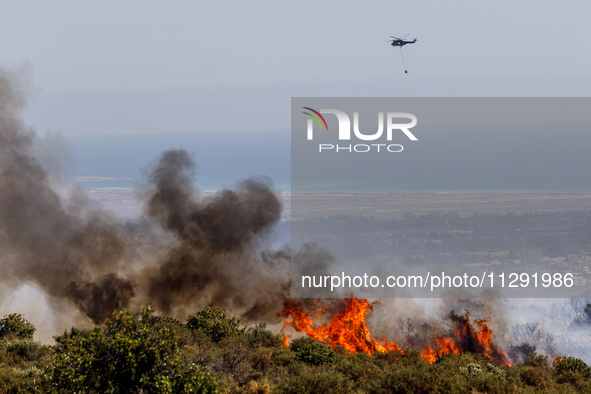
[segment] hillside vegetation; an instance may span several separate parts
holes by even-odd
[[[218,393],[501,393],[586,393],[591,392],[591,370],[583,361],[570,357],[559,357],[553,361],[532,351],[522,360],[518,360],[511,366],[500,366],[483,356],[468,353],[440,357],[434,364],[425,363],[416,350],[376,352],[369,356],[364,353],[350,354],[342,348],[333,348],[307,337],[292,339],[288,348],[284,346],[282,335],[274,334],[263,324],[244,328],[236,318],[228,317],[223,309],[207,307],[188,316],[185,323],[170,317],[155,316],[148,306],[137,317],[128,312],[118,312],[104,325],[91,330],[73,328],[56,337],[54,346],[43,345],[33,340],[35,327],[19,314],[6,315],[0,322],[0,393]]]

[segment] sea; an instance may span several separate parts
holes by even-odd
[[[220,190],[235,188],[240,182],[252,177],[261,178],[266,182],[270,182],[278,192],[288,194],[291,188],[290,157],[290,135],[288,130],[242,131],[207,133],[116,134],[92,135],[76,135],[64,137],[74,169],[65,182],[65,187],[81,187],[86,190],[91,198],[119,216],[132,217],[141,213],[142,203],[138,196],[150,186],[150,174],[162,154],[167,151],[182,149],[188,152],[196,164],[196,170],[194,176],[194,188],[203,193],[212,193]]]
[[[410,193],[591,193],[591,157],[588,153],[587,135],[582,135],[580,130],[562,133],[559,138],[534,129],[515,135],[508,132],[485,133],[475,132],[469,128],[458,128],[453,131],[425,135],[413,144],[406,144],[404,152],[384,155],[380,162],[383,168],[368,168],[366,176],[351,176],[355,172],[335,171],[332,178],[318,180],[315,175],[325,168],[316,167],[302,173],[297,168],[305,168],[305,157],[292,156],[292,136],[290,130],[255,130],[211,132],[146,134],[138,133],[75,135],[64,137],[72,158],[74,169],[66,182],[68,186],[82,186],[94,198],[119,214],[126,216],[137,214],[141,203],[136,202],[137,192],[149,188],[149,174],[163,152],[172,149],[183,149],[190,153],[196,164],[194,185],[197,190],[207,193],[234,187],[240,182],[250,177],[262,177],[273,184],[277,191],[285,195],[300,192],[356,193],[381,192]],[[346,158],[345,165],[363,158],[362,154],[345,152],[332,154]]]

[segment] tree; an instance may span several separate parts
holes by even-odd
[[[324,365],[329,365],[327,366],[335,365],[337,361],[337,356],[335,351],[328,345],[309,337],[302,337],[291,340],[290,349],[296,353],[296,360],[304,362],[308,364],[317,366]]]
[[[114,319],[108,322],[104,328],[96,327],[93,331],[74,328],[55,338],[57,343],[53,360],[53,367],[49,377],[52,388],[58,391],[102,393],[179,393],[183,392],[206,393],[217,393],[217,381],[201,367],[182,359],[175,336],[175,332],[166,327],[156,328],[157,317],[152,316],[152,309],[148,307],[141,311],[141,317],[135,321],[130,312],[119,312],[114,314]]]
[[[36,330],[35,326],[24,318],[22,314],[13,313],[12,314],[6,315],[0,320],[0,338],[19,339],[32,339],[33,335]]]
[[[553,360],[556,373],[559,375],[562,375],[571,372],[578,373],[585,378],[591,377],[591,370],[587,364],[583,360],[573,357],[564,357],[560,356],[562,357],[557,357]]]
[[[240,329],[239,326],[240,320],[235,318],[227,318],[225,309],[219,308],[205,307],[203,310],[199,311],[194,315],[189,315],[187,319],[187,327],[193,330],[202,330],[213,342],[217,342],[226,337],[239,335],[244,333],[246,329]]]

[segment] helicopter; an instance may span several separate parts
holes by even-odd
[[[392,36],[389,37],[393,38],[392,40],[388,40],[388,42],[391,42],[391,45],[397,47],[395,46],[401,47],[407,44],[412,44],[416,42],[418,38],[414,37],[413,40],[404,40],[404,37],[408,36],[408,34],[400,38]]]
[[[408,34],[399,38],[400,37],[389,36],[393,39],[387,41],[392,43],[390,44],[395,47],[399,47],[400,49],[402,59],[405,70],[405,74],[409,73],[408,72],[402,51],[402,47],[407,44],[414,44],[417,40],[416,36],[411,40],[404,40],[404,38],[409,35]]]

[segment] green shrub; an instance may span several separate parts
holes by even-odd
[[[402,353],[395,351],[391,351],[386,353],[382,353],[376,352],[371,356],[378,359],[384,359],[387,363],[392,364],[399,364],[403,365],[408,366],[416,365],[420,363],[423,364],[424,362],[421,357],[420,352],[411,350],[406,350]]]
[[[538,368],[530,366],[526,366],[520,369],[520,380],[528,386],[532,386],[536,388],[552,388],[553,386],[552,378],[548,371]]]
[[[275,349],[274,347],[273,352],[273,360],[276,365],[281,366],[287,366],[295,362],[296,362],[295,353],[291,349],[281,348]]]
[[[39,357],[40,351],[40,343],[27,339],[25,340],[18,340],[10,341],[7,345],[7,350],[12,353],[22,358],[27,361],[31,361],[35,360]]]
[[[300,347],[310,344],[318,343],[319,342],[315,339],[307,336],[303,336],[294,339],[290,341],[289,345],[289,349],[292,351],[297,352]]]
[[[504,380],[506,377],[506,373],[504,370],[489,363],[486,368],[486,374],[496,378],[499,379]]]
[[[475,363],[471,363],[464,367],[459,367],[460,374],[469,379],[484,377],[491,377],[502,380],[506,379],[506,375],[505,371],[489,363],[487,365],[485,370],[483,370],[480,364]]]
[[[360,392],[373,392],[375,388],[375,382],[379,379],[380,375],[388,365],[383,358],[376,358],[372,355],[370,358],[367,354],[362,352],[363,353],[351,354],[341,358],[334,368],[344,375],[353,382],[355,386],[354,389]]]
[[[320,365],[334,365],[337,361],[337,357],[335,352],[327,345],[318,342],[314,343],[308,344],[302,346],[297,349],[296,354],[296,359],[311,365],[319,366]]]
[[[248,382],[251,378],[251,376],[254,371],[251,364],[251,349],[246,346],[239,340],[231,340],[237,338],[227,338],[218,344],[218,345],[212,352],[212,356],[208,363],[208,369],[217,376],[225,378],[237,383],[238,385],[242,385]]]
[[[218,342],[226,337],[239,335],[244,333],[246,329],[240,329],[239,326],[240,320],[226,317],[226,311],[222,308],[217,308],[205,307],[203,310],[199,311],[194,315],[188,315],[186,327],[192,330],[200,330],[210,337],[213,342]]]
[[[187,392],[212,393],[217,391],[217,381],[209,374],[204,372],[203,368],[191,363],[187,363],[179,356],[178,345],[173,334],[166,326],[157,331],[153,329],[156,320],[151,314],[149,306],[141,312],[141,318],[135,320],[129,312],[114,313],[114,320],[108,322],[103,329],[96,327],[93,331],[73,329],[56,338],[55,353],[52,357],[52,367],[48,377],[53,390],[64,392],[139,393],[164,393]]]
[[[0,368],[0,392],[5,393],[20,387],[23,385],[23,381],[19,374],[17,369],[11,368]]]
[[[292,375],[284,382],[277,387],[277,391],[286,394],[300,394],[333,393],[348,393],[352,391],[353,387],[353,382],[345,376],[332,369],[328,369],[324,367],[318,367],[306,366],[298,375]]]
[[[558,357],[551,367],[546,357],[529,352],[522,362],[510,367],[493,365],[487,357],[471,353],[441,357],[433,364],[425,363],[416,351],[376,353],[369,356],[364,352],[352,354],[342,349],[337,351],[325,344],[307,336],[294,339],[289,348],[280,347],[281,338],[261,324],[246,330],[239,327],[237,319],[227,318],[223,309],[209,308],[190,317],[186,325],[173,318],[153,316],[147,307],[137,319],[128,312],[118,312],[107,325],[90,330],[74,328],[55,338],[56,344],[52,349],[30,339],[31,332],[23,334],[11,328],[0,342],[0,393],[60,392],[111,393],[172,393],[176,392],[279,393],[491,393],[591,393],[591,369],[584,361],[571,357]],[[21,315],[8,315],[3,321],[7,327],[28,327]]]
[[[0,393],[43,393],[48,391],[41,386],[43,370],[35,367],[22,368],[24,369],[14,368],[0,368]]]
[[[251,361],[254,369],[258,371],[264,372],[268,372],[275,363],[274,362],[273,353],[271,349],[267,348],[260,348],[255,350],[251,357]]]
[[[36,329],[34,325],[25,319],[22,314],[12,313],[14,314],[5,315],[0,321],[0,338],[17,339],[32,339],[34,333]]]
[[[174,336],[179,347],[183,347],[192,344],[196,342],[194,331],[190,330],[187,326],[180,321],[171,317],[165,316],[149,316],[152,320],[150,323],[152,332],[156,333],[162,329],[165,328],[174,334]]]
[[[556,374],[559,375],[565,374],[567,372],[574,372],[580,374],[582,377],[587,378],[591,377],[591,371],[589,367],[585,362],[580,359],[572,357],[558,357],[554,359],[554,366]]]
[[[386,352],[374,352],[370,357],[381,365],[391,365],[403,363],[405,362],[414,364],[418,362],[422,362],[420,357],[420,353],[411,351],[403,352],[393,350]]]
[[[246,394],[270,394],[272,391],[270,383],[266,380],[260,381],[251,380],[243,389],[242,392]]]
[[[534,353],[529,353],[524,359],[524,360],[523,364],[527,366],[531,366],[544,369],[548,369],[549,368],[549,364],[548,357],[543,355],[538,355]]]
[[[450,369],[439,364],[432,364],[421,363],[414,365],[394,367],[388,369],[378,377],[376,384],[376,389],[371,391],[378,393],[465,393],[469,393],[473,390],[468,389],[467,379],[458,373],[453,373]]]
[[[563,387],[567,387],[572,386],[574,389],[570,391],[577,391],[581,393],[591,393],[591,382],[579,373],[574,371],[566,371],[558,376],[555,381]]]
[[[254,348],[263,347],[280,347],[284,344],[282,338],[280,334],[274,334],[266,328],[266,324],[263,323],[255,326],[247,330],[246,334],[247,334],[249,346]]]
[[[466,367],[460,367],[460,374],[464,376],[469,379],[472,378],[476,377],[482,374],[483,373],[482,369],[480,365],[475,363],[471,363]]]

